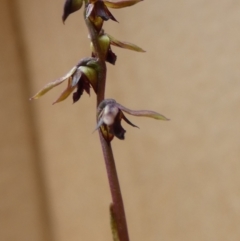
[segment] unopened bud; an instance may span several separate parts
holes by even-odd
[[[78,10],[82,7],[83,1],[84,0],[66,0],[64,5],[64,9],[62,19],[64,23],[65,21],[70,14]]]
[[[110,45],[110,38],[106,35],[101,35],[98,39],[98,40],[101,50],[104,54],[105,55],[106,55],[109,49]],[[91,43],[90,47],[93,53],[95,53],[95,50],[93,45],[92,42]]]

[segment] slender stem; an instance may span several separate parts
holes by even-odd
[[[106,141],[103,136],[99,129],[99,135],[106,167],[111,193],[113,205],[113,211],[116,218],[117,227],[119,239],[121,241],[129,241],[128,229],[127,226],[124,208],[123,201],[120,188],[118,177],[111,145],[111,143]],[[90,20],[86,16],[84,12],[84,17],[89,33],[90,37],[99,60],[100,68],[100,72],[98,77],[97,100],[97,106],[104,100],[105,92],[106,75],[107,71],[105,60],[105,57],[101,50],[98,40],[98,34],[95,29]],[[85,0],[85,10],[87,1]]]
[[[124,208],[123,201],[122,197],[116,168],[115,164],[112,150],[111,145],[111,143],[107,143],[105,139],[103,137],[101,132],[99,130],[99,134],[103,152],[104,157],[107,171],[110,188],[112,197],[113,207],[114,216],[116,217],[117,228],[120,241],[129,241],[128,231],[127,226]]]

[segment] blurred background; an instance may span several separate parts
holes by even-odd
[[[133,7],[111,11],[120,24],[109,21],[104,26],[105,31],[120,40],[132,42],[145,49],[147,53],[139,53],[112,47],[118,58],[116,66],[108,65],[106,97],[115,99],[124,106],[134,109],[149,109],[157,111],[170,118],[170,122],[128,116],[133,123],[139,126],[141,130],[124,125],[127,132],[125,141],[113,140],[113,147],[124,200],[131,240],[146,241],[214,241],[240,241],[240,80],[240,2],[236,0],[197,0],[145,1]],[[85,95],[73,106],[71,96],[66,101],[52,106],[53,102],[66,86],[61,85],[37,101],[27,100],[47,83],[64,75],[82,58],[90,55],[89,44],[81,10],[70,16],[64,26],[61,20],[63,1],[2,0],[0,11],[0,64],[0,106],[1,110],[0,143],[0,241],[75,241],[112,240],[109,223],[109,205],[111,200],[105,167],[97,133],[92,133],[95,127],[95,95]]]

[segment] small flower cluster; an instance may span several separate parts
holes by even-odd
[[[89,0],[86,9],[86,17],[90,20],[98,34],[98,41],[101,48],[105,56],[105,61],[110,63],[114,65],[116,61],[117,57],[111,50],[111,45],[139,52],[145,52],[143,49],[131,43],[123,41],[119,41],[110,35],[105,33],[103,29],[103,22],[110,19],[117,22],[116,18],[112,14],[108,9],[108,7],[117,9],[131,6],[143,0],[119,0],[115,1],[97,0]],[[96,57],[97,55],[92,43],[91,42],[92,56]],[[67,14],[64,10],[63,16],[71,14]],[[79,2],[79,6],[81,5]]]
[[[73,13],[79,10],[82,6],[84,1],[86,3],[85,10],[85,15],[92,23],[95,29],[98,33],[98,40],[101,50],[105,56],[105,60],[111,64],[115,64],[117,58],[115,54],[111,51],[111,45],[132,50],[139,52],[146,52],[138,46],[127,42],[117,40],[108,34],[106,34],[102,28],[103,22],[110,19],[116,21],[114,17],[108,9],[108,7],[113,8],[122,8],[131,6],[143,0],[119,0],[115,1],[95,0],[90,0],[86,1],[82,0],[66,0],[64,5],[64,9],[62,17],[63,22],[65,22],[68,16]],[[96,94],[97,90],[98,63],[96,58],[97,56],[96,52],[92,43],[90,45],[92,52],[92,58],[85,58],[82,60],[68,72],[65,76],[50,83],[43,87],[38,93],[34,95],[31,99],[36,99],[43,95],[54,87],[60,84],[66,80],[68,80],[68,86],[54,103],[57,103],[64,100],[71,94],[73,90],[77,88],[77,91],[73,95],[73,102],[77,102],[85,90],[89,95],[90,91],[90,86],[92,86]]]
[[[84,15],[87,20],[91,22],[91,26],[96,33],[96,37],[97,45],[91,42],[90,46],[92,53],[92,57],[81,59],[79,63],[75,66],[64,76],[47,84],[37,93],[30,99],[37,99],[53,88],[61,84],[66,80],[68,83],[66,89],[64,90],[53,104],[63,101],[75,90],[72,96],[74,103],[78,101],[82,95],[84,91],[90,95],[90,88],[92,87],[95,93],[98,94],[98,79],[102,70],[99,58],[99,54],[95,47],[100,48],[101,54],[106,62],[114,65],[116,61],[117,57],[112,51],[111,46],[115,46],[139,52],[145,52],[143,49],[131,43],[123,41],[119,41],[110,35],[104,32],[103,25],[104,21],[108,21],[110,19],[117,22],[116,18],[111,13],[108,8],[113,8],[117,9],[131,6],[144,0],[66,0],[65,3],[62,18],[64,24],[69,15],[81,9],[83,3],[85,4],[84,11]],[[162,120],[169,120],[161,114],[151,111],[142,110],[140,111],[129,110],[112,99],[104,99],[98,107],[98,121],[96,129],[100,129],[105,139],[110,142],[115,136],[120,139],[124,139],[125,131],[120,122],[123,120],[133,127],[138,127],[131,123],[124,114],[124,112],[135,116],[145,116]]]

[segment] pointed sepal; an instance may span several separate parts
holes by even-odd
[[[57,100],[52,103],[54,104],[58,103],[66,99],[73,91],[76,87],[77,86],[72,86],[72,77],[70,77],[68,81],[68,85],[67,87],[61,94],[57,99]]]
[[[148,117],[153,118],[158,120],[162,120],[167,121],[171,119],[169,119],[163,115],[159,113],[153,111],[147,110],[131,110],[117,103],[118,108],[127,113],[134,116],[144,117]]]
[[[117,46],[118,47],[127,49],[139,52],[146,52],[146,51],[134,44],[128,42],[122,41],[120,41],[111,36],[112,35],[106,34],[109,38],[110,40],[110,44],[114,46]]]
[[[51,82],[46,85],[38,92],[32,97],[31,96],[30,100],[37,99],[45,94],[53,88],[59,85],[71,77],[75,72],[77,68],[76,66],[74,67],[64,76],[56,80]]]
[[[128,7],[136,4],[143,1],[144,0],[120,0],[114,1],[108,0],[104,0],[105,5],[108,7],[117,9],[122,8]]]

